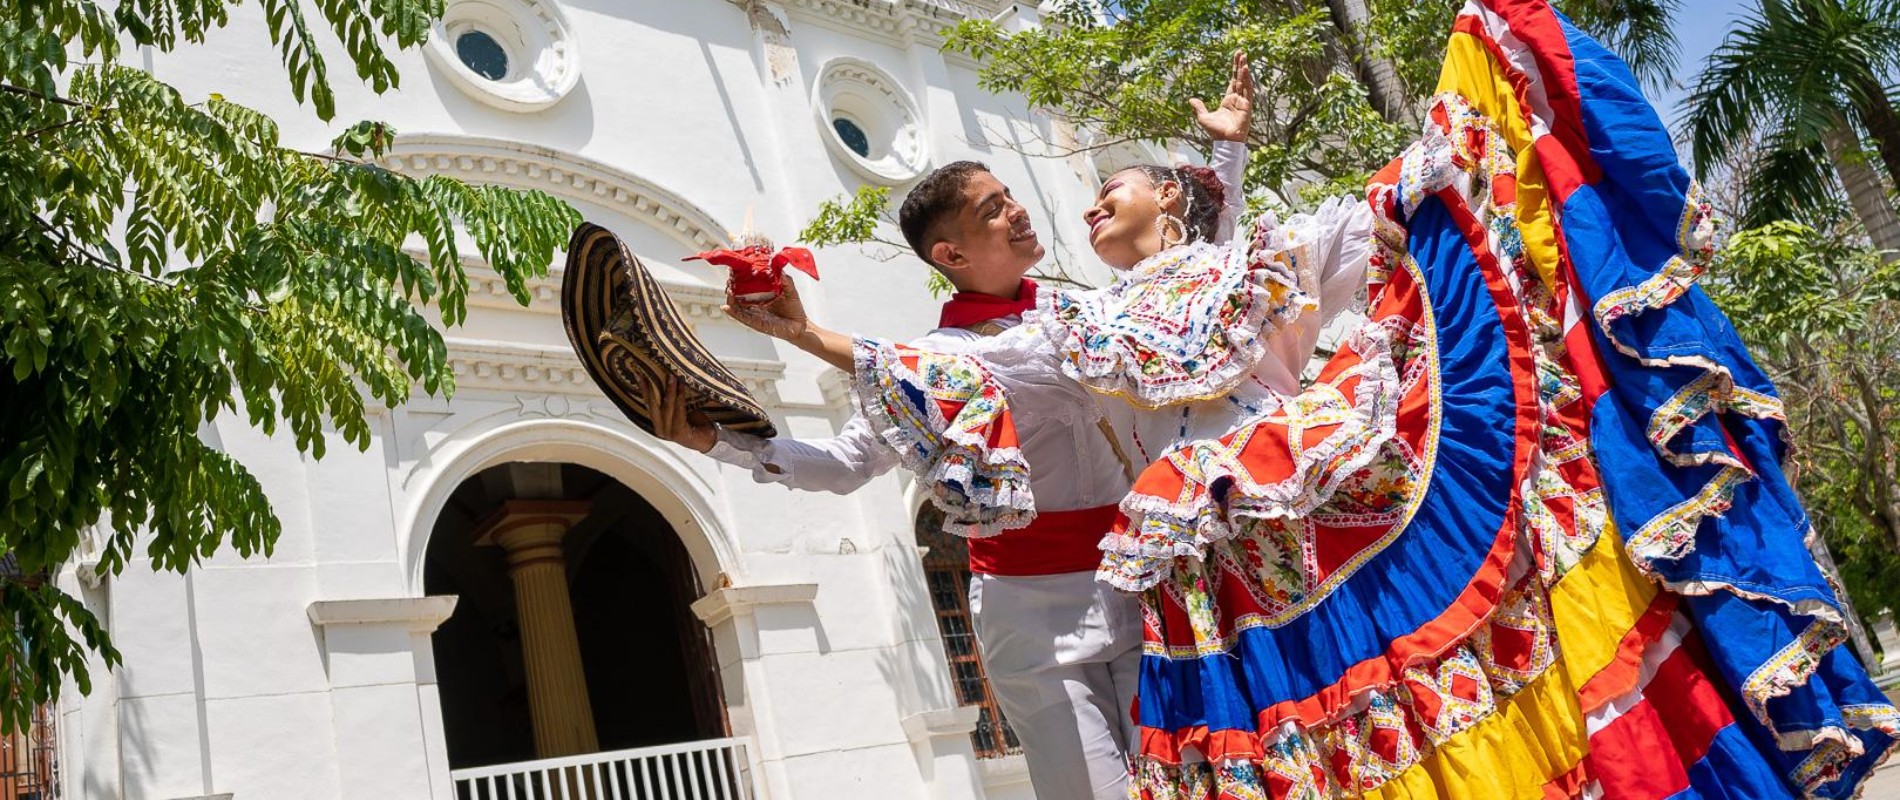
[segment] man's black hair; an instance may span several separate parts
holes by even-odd
[[[906,196],[899,210],[899,227],[909,245],[918,256],[932,266],[942,268],[929,255],[930,249],[944,238],[941,227],[963,208],[963,191],[972,177],[978,173],[989,173],[987,166],[979,162],[965,160],[953,162],[935,170],[921,180]]]

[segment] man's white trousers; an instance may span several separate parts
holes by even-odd
[[[974,627],[992,691],[1020,742],[1038,800],[1119,800],[1127,795],[1127,752],[1135,743],[1130,707],[1135,696],[1141,650],[1140,610],[1135,598],[1096,581],[1092,571],[1033,577],[973,576],[970,597]]]

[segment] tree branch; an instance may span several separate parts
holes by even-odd
[[[8,84],[0,83],[0,92],[17,95],[76,108],[90,108],[90,105],[60,97],[47,95],[34,90]]]

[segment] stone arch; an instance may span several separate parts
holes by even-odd
[[[423,569],[430,536],[451,493],[462,483],[487,468],[510,462],[561,462],[578,464],[602,473],[629,487],[660,512],[689,552],[701,584],[711,591],[726,582],[737,582],[744,570],[739,548],[728,521],[710,502],[714,489],[675,454],[634,435],[630,425],[581,419],[528,419],[500,417],[465,427],[436,445],[422,459],[423,473],[402,518],[400,552],[408,596],[424,596]]]

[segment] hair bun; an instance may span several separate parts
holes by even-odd
[[[1211,199],[1216,208],[1224,207],[1226,190],[1218,174],[1210,167],[1195,165],[1188,165],[1177,168],[1180,173],[1200,186]]]

